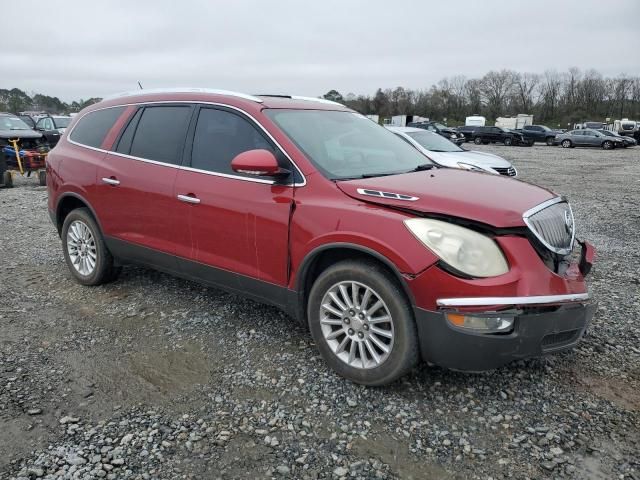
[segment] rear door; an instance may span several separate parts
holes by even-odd
[[[108,244],[116,256],[147,263],[169,270],[177,270],[175,258],[176,244],[186,241],[174,228],[178,206],[173,193],[174,183],[182,157],[187,130],[194,107],[188,104],[141,105],[134,113],[110,152],[106,155],[98,169],[97,182],[100,201],[96,206]]]
[[[180,258],[183,273],[192,278],[249,293],[274,303],[281,303],[279,297],[287,283],[288,271],[288,228],[294,193],[294,177],[276,183],[271,179],[238,174],[231,169],[231,162],[237,154],[254,149],[267,149],[273,151],[283,167],[293,171],[289,161],[259,126],[241,113],[230,108],[201,106],[196,114],[197,119],[191,127],[185,158],[189,161],[179,172],[176,180],[174,201],[179,206],[178,221],[173,229],[187,231],[191,242],[179,245],[177,253]]]

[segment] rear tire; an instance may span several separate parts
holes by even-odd
[[[411,306],[396,278],[378,263],[368,260],[347,260],[335,264],[323,271],[315,281],[310,293],[307,306],[308,321],[312,336],[324,360],[338,374],[356,383],[372,386],[379,386],[389,384],[409,372],[419,361],[418,335]]]
[[[42,170],[41,169],[38,173],[38,178],[40,187],[41,186],[46,186],[46,171]]]
[[[100,285],[115,280],[121,271],[121,267],[115,267],[113,257],[107,248],[100,230],[90,211],[86,208],[79,208],[70,212],[64,220],[61,235],[64,257],[70,271],[78,283],[89,286]]]
[[[564,148],[572,148],[573,145],[572,144],[571,140],[567,139],[561,142],[561,146]]]
[[[12,188],[13,186],[13,177],[10,171],[5,171],[3,175],[2,176],[2,184],[3,182],[5,188]]]
[[[480,137],[476,137],[474,140],[474,142],[476,145],[480,145],[482,143],[482,139]]]
[[[506,137],[503,141],[504,145],[507,146],[511,146],[513,142],[512,138],[508,137]]]
[[[554,138],[553,137],[550,137],[546,138],[546,145],[549,146],[553,146],[554,142]]]

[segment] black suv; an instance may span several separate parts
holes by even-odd
[[[542,125],[525,125],[519,132],[528,140],[535,142],[543,142],[550,146],[554,145],[554,141],[556,136],[559,132],[553,130],[546,126]]]
[[[464,125],[466,126],[461,126],[456,128],[457,132],[463,136],[465,141],[472,141],[473,139],[473,132],[480,126],[474,125]]]
[[[531,140],[526,140],[521,133],[501,127],[491,126],[478,126],[471,135],[475,144],[502,143],[507,146],[514,145],[532,146],[534,142]]]
[[[444,125],[437,122],[431,121],[424,121],[420,122],[411,122],[406,125],[409,127],[424,129],[438,134],[458,145],[465,142],[465,136],[458,133],[455,128],[448,127]]]

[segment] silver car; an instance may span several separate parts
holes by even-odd
[[[517,176],[517,171],[510,162],[503,158],[493,154],[466,150],[437,134],[423,129],[407,127],[385,127],[415,147],[433,161],[441,166],[471,170],[477,170],[514,177]]]
[[[557,135],[554,141],[554,145],[560,145],[564,148],[571,148],[579,146],[594,147],[599,147],[608,150],[618,147],[624,147],[623,139],[606,135],[593,129],[580,129],[578,130],[574,130]]]

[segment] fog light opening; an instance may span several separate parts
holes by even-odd
[[[510,333],[513,329],[515,317],[511,316],[489,315],[469,315],[453,313],[446,314],[447,319],[453,326],[478,332],[479,333]]]

